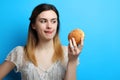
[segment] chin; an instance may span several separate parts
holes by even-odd
[[[55,37],[46,37],[46,40],[51,40]]]

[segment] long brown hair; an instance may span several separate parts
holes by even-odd
[[[58,11],[54,5],[50,4],[44,4],[46,3],[42,4],[41,4],[35,7],[31,15],[30,20],[29,28],[28,35],[28,39],[24,49],[25,51],[25,55],[26,53],[27,60],[31,61],[36,67],[37,65],[37,63],[34,52],[35,50],[35,48],[38,43],[38,39],[37,32],[33,29],[32,28],[32,24],[34,24],[38,15],[42,12],[45,11],[49,10],[53,10],[57,15],[57,20],[58,22],[57,27],[57,31],[55,37],[53,39],[54,47],[54,51],[55,49],[54,54],[52,60],[54,62],[58,60],[62,60],[63,58],[63,53],[62,46],[60,42],[59,35],[60,24],[59,15]]]

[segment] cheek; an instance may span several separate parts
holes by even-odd
[[[55,27],[55,30],[57,30],[57,27]]]
[[[57,25],[58,24],[54,25],[54,29],[57,30]]]
[[[45,25],[37,24],[36,26],[36,30],[39,30],[37,31],[41,30],[40,31],[46,29],[45,28]]]
[[[37,29],[38,34],[39,33],[43,33],[44,31],[44,29],[40,27],[38,28]]]
[[[55,27],[54,29],[55,31],[55,35],[57,32],[58,27]]]

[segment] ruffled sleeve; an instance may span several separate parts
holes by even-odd
[[[16,67],[15,66],[15,71],[18,72],[19,72],[21,67],[23,63],[23,52],[24,54],[23,47],[22,46],[18,46],[16,47],[11,51],[10,52],[7,57],[6,60],[14,63]]]

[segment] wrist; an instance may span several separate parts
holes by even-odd
[[[77,59],[73,60],[68,60],[68,64],[71,65],[75,65],[76,67],[77,63]]]

